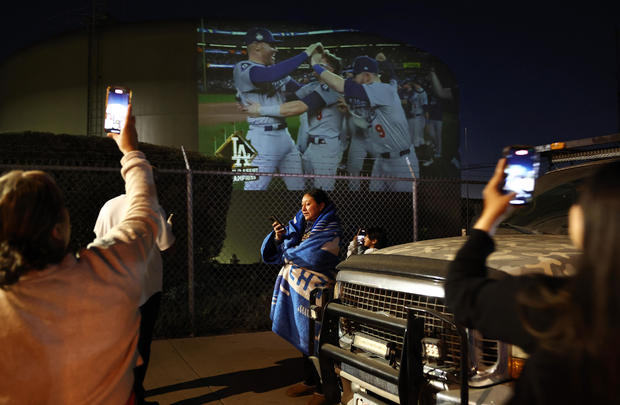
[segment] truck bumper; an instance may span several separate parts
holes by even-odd
[[[513,391],[513,383],[506,383],[484,388],[469,388],[469,405],[495,405],[504,404],[512,397]],[[436,405],[446,405],[461,404],[460,389],[452,389],[437,393]]]

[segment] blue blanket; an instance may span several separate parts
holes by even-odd
[[[342,231],[334,204],[329,204],[323,210],[312,226],[309,237],[302,241],[305,228],[305,220],[301,211],[288,223],[283,243],[278,244],[275,240],[275,233],[271,232],[264,240],[261,249],[263,261],[270,264],[283,264],[275,283],[271,307],[272,330],[292,344],[304,354],[311,355],[309,348],[309,300],[311,291],[317,287],[333,286],[335,277],[335,267],[339,260],[338,254]],[[315,341],[320,333],[320,324],[316,323]],[[321,295],[316,297],[320,304]],[[314,344],[316,350],[318,345]]]

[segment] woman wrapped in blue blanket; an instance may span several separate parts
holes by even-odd
[[[290,388],[286,394],[290,396],[300,396],[315,392],[309,403],[318,404],[324,400],[320,393],[320,381],[317,371],[307,356],[315,354],[310,352],[308,339],[309,333],[310,292],[316,288],[335,285],[335,267],[339,261],[339,249],[342,232],[341,224],[334,205],[323,190],[313,189],[302,197],[302,208],[286,226],[277,222],[272,223],[273,231],[264,239],[261,249],[262,258],[265,263],[283,265],[276,279],[271,306],[272,330],[302,352],[304,360],[305,381]],[[319,328],[317,324],[315,339],[318,339]]]

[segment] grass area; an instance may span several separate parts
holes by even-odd
[[[241,130],[245,136],[249,127],[246,121],[233,123],[224,123],[199,127],[199,151],[204,154],[209,155],[213,155],[216,149],[223,144],[227,137],[236,130]],[[199,94],[198,100],[199,104],[213,103],[236,102],[235,98],[233,94]],[[296,140],[299,126],[299,117],[291,117],[286,119],[288,126],[289,132],[294,140]]]
[[[228,102],[236,102],[235,95],[233,94],[198,94],[198,103],[201,104],[209,103]]]
[[[240,129],[245,137],[247,133],[248,125],[247,121],[241,121],[234,123],[227,122],[219,124],[199,126],[199,152],[208,156],[213,156],[216,150],[224,143],[228,136]],[[199,94],[198,104],[228,102],[235,102],[235,97],[231,94]],[[289,132],[293,140],[296,141],[299,127],[299,118],[295,116],[286,119]],[[243,189],[243,183],[233,183],[233,189]]]
[[[225,123],[207,126],[199,126],[199,151],[206,155],[212,156],[217,148],[222,145],[228,136],[236,130],[241,130],[244,136],[246,135],[248,128],[247,122],[239,122],[235,123]],[[288,129],[294,141],[296,140],[299,126],[299,117],[291,117],[286,120],[288,125]]]

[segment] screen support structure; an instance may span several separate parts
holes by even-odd
[[[92,0],[91,5],[91,13],[88,25],[88,78],[87,101],[87,125],[86,132],[88,136],[104,136],[103,129],[103,112],[104,93],[100,78],[101,74],[100,69],[101,65],[99,44],[100,40],[98,27],[100,26],[104,16],[105,4],[105,0]]]

